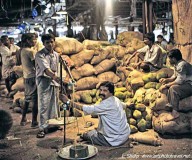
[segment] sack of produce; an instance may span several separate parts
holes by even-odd
[[[129,31],[124,31],[126,32],[122,32],[117,35],[116,45],[117,44],[118,44],[125,47],[127,44],[131,42],[133,38],[140,39],[138,40],[143,40],[143,34],[139,32]]]
[[[116,63],[116,62],[115,58],[111,58],[113,59],[108,60],[110,59],[106,59],[104,60],[94,67],[95,71],[95,73],[96,75],[110,70]]]
[[[90,64],[91,63],[93,65],[95,65],[108,58],[108,57],[110,53],[110,51],[106,49],[103,49],[95,51],[95,54],[91,60]]]
[[[84,39],[83,44],[84,49],[94,49],[96,45],[97,46],[99,46],[106,45],[104,46],[109,45],[111,44],[107,41],[99,41],[89,40],[85,40]]]
[[[74,88],[78,91],[79,90],[84,90],[95,89],[97,84],[99,83],[99,82],[98,78],[94,77],[84,77],[86,78],[79,79],[76,83],[76,88]]]
[[[74,55],[73,55],[70,57],[71,59],[74,63],[75,67],[79,67],[86,63],[87,63],[91,60],[94,55],[95,54],[93,50],[82,50],[82,51]]]
[[[24,91],[25,90],[24,87],[24,81],[23,77],[19,77],[21,78],[17,79],[16,83],[12,86],[12,90]]]
[[[23,75],[23,69],[21,65],[19,66],[15,66],[13,67],[13,71],[20,77],[24,76]]]
[[[55,47],[60,47],[62,49],[62,53],[66,55],[69,55],[78,53],[83,50],[83,46],[82,43],[81,43],[77,40],[73,38],[61,37],[56,37],[55,40]]]
[[[171,112],[163,112],[165,113],[161,113],[158,117],[153,116],[153,126],[154,130],[161,134],[170,134],[177,135],[181,134],[192,133],[192,112],[186,113],[188,114],[183,113],[179,113],[179,117],[175,119],[168,121],[167,122],[168,117],[170,117]]]
[[[78,80],[83,77],[86,77],[94,75],[96,70],[95,69],[91,64],[85,64],[80,67],[76,68],[74,68],[71,72],[71,73],[74,79],[77,80]]]
[[[110,71],[106,72],[105,72],[98,75],[97,77],[99,81],[99,82],[108,81],[112,82],[113,83],[117,83],[120,79],[114,72]]]

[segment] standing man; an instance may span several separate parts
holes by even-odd
[[[2,75],[5,80],[5,84],[7,89],[10,94],[11,90],[11,86],[16,82],[17,76],[13,71],[13,66],[17,65],[16,64],[16,56],[15,56],[17,52],[20,48],[17,46],[13,44],[10,44],[10,41],[7,35],[3,35],[2,37],[1,35],[1,39],[2,45],[0,47],[0,51],[2,58]]]
[[[48,120],[53,118],[57,118],[58,116],[58,98],[57,100],[59,90],[59,86],[60,80],[58,76],[58,69],[59,57],[58,53],[53,50],[54,49],[55,41],[55,37],[51,34],[44,34],[46,35],[42,35],[42,39],[43,45],[46,47],[41,50],[35,55],[36,71],[36,78],[38,94],[38,105],[39,109],[40,121],[39,127],[40,129],[37,135],[37,138],[41,138],[45,137],[45,135],[48,129]]]
[[[110,82],[107,81],[100,84],[99,91],[100,91],[99,95],[102,99],[101,103],[88,106],[77,103],[70,100],[64,95],[60,95],[60,99],[63,103],[67,103],[80,110],[83,110],[85,114],[95,114],[99,116],[99,121],[98,128],[96,129],[83,134],[82,138],[92,143],[97,145],[108,146],[118,146],[126,142],[130,134],[130,129],[127,120],[125,112],[125,111],[122,109],[126,107],[126,104],[122,102],[116,97],[114,97],[114,84]]]
[[[172,111],[172,113],[170,117],[168,117],[166,121],[170,121],[179,117],[179,113],[177,112],[179,108],[179,101],[192,95],[192,65],[184,60],[182,59],[182,55],[179,49],[174,49],[170,51],[168,55],[170,63],[171,64],[174,66],[174,73],[172,77],[168,78],[164,78],[160,79],[160,82],[163,84],[159,90],[162,91],[165,89],[168,89],[167,98],[168,96],[168,102],[169,102],[166,106],[169,111]]]
[[[144,43],[147,45],[133,53],[133,55],[127,60],[126,64],[129,65],[132,58],[135,57],[136,57],[135,64],[134,62],[133,66],[135,69],[137,66],[145,71],[145,72],[154,71],[161,69],[163,65],[163,59],[162,52],[160,48],[157,44],[153,43],[155,42],[155,37],[154,33],[148,33],[144,35]],[[141,62],[139,62],[139,59],[141,59]]]
[[[35,127],[38,125],[37,118],[38,111],[37,94],[36,78],[35,61],[35,57],[36,51],[31,48],[34,47],[37,41],[36,37],[34,33],[27,33],[22,35],[22,41],[23,47],[21,51],[21,60],[23,71],[24,82],[25,92],[25,102],[22,114],[22,118],[20,124],[21,126],[25,126],[27,121],[26,115],[28,110],[29,105],[31,102],[32,106],[32,122],[31,127]]]

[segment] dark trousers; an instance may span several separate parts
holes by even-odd
[[[11,88],[15,83],[18,77],[15,72],[11,72],[9,76],[5,79],[5,84],[8,91],[9,92],[11,92]]]
[[[173,109],[178,110],[179,108],[179,102],[180,100],[188,97],[192,95],[192,85],[191,85],[188,83],[183,83],[185,84],[178,85],[174,85],[169,88],[167,96],[168,97],[168,101],[173,107]]]

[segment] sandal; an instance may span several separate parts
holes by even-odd
[[[38,132],[36,137],[39,138],[44,138],[45,136],[45,132],[44,131],[40,131]]]

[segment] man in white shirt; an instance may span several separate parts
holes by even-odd
[[[163,65],[163,55],[161,49],[158,45],[154,43],[155,41],[155,37],[154,33],[146,33],[144,37],[144,43],[147,45],[133,53],[133,55],[127,60],[126,64],[129,65],[132,58],[136,56],[136,59],[134,64],[133,65],[134,68],[138,67],[142,69],[143,69],[143,71],[147,72],[151,71],[155,71],[161,69]],[[139,60],[139,59],[141,59],[140,63]]]
[[[46,35],[42,35],[42,41],[45,47],[43,49],[36,53],[35,57],[36,75],[36,79],[38,95],[38,99],[39,115],[40,119],[39,124],[39,131],[37,134],[37,138],[44,138],[46,133],[48,132],[49,125],[48,122],[49,119],[56,118],[58,117],[58,98],[60,82],[60,78],[57,76],[58,74],[59,55],[58,53],[54,51],[55,43],[55,39],[54,35],[50,34],[44,34]]]
[[[1,35],[1,39],[2,45],[0,47],[0,51],[2,58],[2,63],[3,61],[2,68],[2,75],[5,80],[6,87],[9,93],[10,91],[11,93],[11,86],[15,83],[17,78],[14,72],[13,71],[13,67],[16,63],[16,56],[15,56],[17,52],[20,48],[17,46],[13,44],[10,44],[10,41],[7,35],[3,35],[2,37]]]
[[[98,145],[107,146],[117,146],[121,145],[127,141],[130,134],[130,128],[127,122],[125,111],[122,109],[128,106],[117,98],[118,97],[114,97],[114,84],[110,82],[107,81],[100,84],[99,91],[100,91],[99,95],[102,99],[101,103],[99,104],[90,105],[90,106],[80,104],[75,102],[71,102],[65,95],[60,95],[60,100],[65,103],[69,103],[74,105],[72,106],[80,110],[83,110],[85,114],[94,114],[98,115],[99,119],[99,121],[98,128],[96,129],[83,134],[82,139],[94,144]]]

